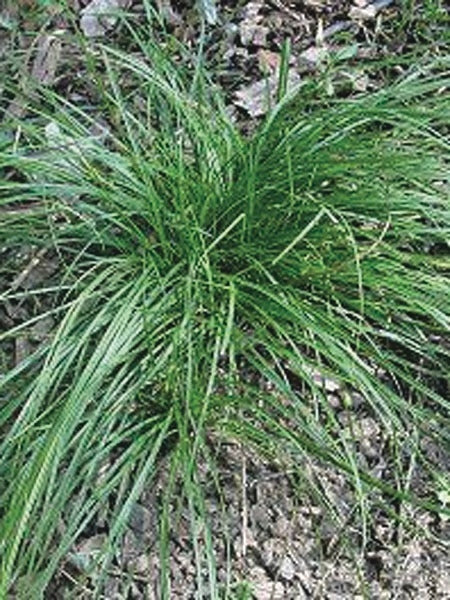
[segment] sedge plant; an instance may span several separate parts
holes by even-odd
[[[356,393],[380,425],[394,455],[406,461],[414,454],[421,468],[434,467],[421,460],[421,439],[432,439],[444,449],[449,445],[448,385],[450,305],[448,245],[450,230],[448,125],[450,116],[448,63],[444,60],[410,74],[387,89],[350,98],[321,99],[313,82],[303,85],[297,94],[285,95],[249,140],[230,119],[222,99],[198,65],[191,76],[166,55],[164,47],[135,37],[140,53],[126,54],[103,48],[104,75],[97,112],[44,90],[30,102],[28,115],[0,151],[0,241],[12,254],[26,244],[47,252],[59,264],[56,274],[34,289],[3,289],[4,304],[32,299],[34,314],[1,334],[1,343],[9,344],[49,314],[55,323],[48,340],[18,364],[11,364],[0,378],[0,558],[0,597],[23,588],[30,599],[44,593],[62,561],[107,503],[109,507],[108,540],[98,560],[105,569],[116,552],[134,504],[163,471],[166,489],[160,510],[161,597],[170,597],[169,548],[171,497],[180,493],[191,513],[193,543],[197,553],[197,596],[219,597],[214,548],[200,482],[199,464],[212,461],[211,435],[237,440],[295,465],[310,457],[345,473],[358,498],[368,498],[374,489],[386,500],[415,501],[401,482],[379,480],[358,458],[357,443],[344,429],[327,397],[326,386],[317,386],[317,374],[338,384],[350,413],[352,393]],[[437,499],[431,489],[418,501],[432,509]]]

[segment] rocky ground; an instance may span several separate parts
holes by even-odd
[[[377,600],[405,599],[443,600],[450,597],[450,556],[444,542],[450,532],[448,521],[420,510],[405,509],[421,529],[408,529],[380,509],[373,512],[367,523],[367,540],[362,539],[353,493],[343,476],[330,469],[306,462],[300,470],[284,469],[279,465],[265,461],[237,444],[222,445],[218,454],[221,492],[219,496],[204,466],[205,510],[209,516],[214,539],[218,576],[224,587],[231,580],[232,599],[281,600],[304,600],[308,599],[351,600],[367,598]],[[158,524],[157,508],[161,501],[162,482],[143,495],[133,512],[129,527],[115,565],[109,571],[105,594],[108,600],[129,598],[157,600],[161,597],[159,580],[160,568],[159,552],[155,540]],[[175,499],[171,506],[172,518],[178,522],[171,535],[170,550],[171,598],[183,600],[196,598],[196,551],[191,542],[192,524],[186,506],[176,506]],[[80,576],[80,565],[88,567],[105,540],[105,532],[82,539],[73,550],[47,598],[89,598],[90,594],[74,584]],[[377,452],[379,432],[373,421],[362,418],[359,423],[365,436],[365,453]],[[303,470],[308,471],[317,494],[312,494],[301,474]],[[336,510],[333,517],[325,504],[331,500]],[[203,598],[210,598],[208,591],[204,590]],[[104,524],[99,524],[98,532],[104,530]],[[89,574],[95,581],[95,570]],[[378,454],[378,462],[382,462],[382,455]]]

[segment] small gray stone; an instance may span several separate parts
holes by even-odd
[[[283,600],[285,597],[285,590],[283,584],[280,582],[273,582],[262,568],[258,567],[254,567],[250,573],[250,580],[253,587],[254,597],[258,600]]]
[[[140,504],[136,504],[132,508],[129,519],[129,527],[132,529],[138,540],[143,538],[152,537],[155,529],[155,518],[152,512]]]
[[[281,564],[279,574],[280,572],[280,577],[290,582],[295,577],[296,571],[295,565],[289,556],[285,556]]]

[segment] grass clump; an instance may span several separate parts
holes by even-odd
[[[171,597],[167,571],[168,503],[178,480],[194,519],[204,520],[205,528],[192,528],[198,552],[199,590],[206,562],[209,594],[218,597],[214,559],[197,469],[200,461],[210,461],[209,432],[236,438],[294,462],[310,455],[345,472],[360,497],[379,489],[401,501],[409,498],[405,483],[378,480],[359,461],[354,441],[342,427],[316,375],[335,380],[349,402],[355,390],[380,423],[396,457],[421,461],[420,440],[425,436],[448,448],[449,285],[448,238],[450,227],[448,171],[449,78],[444,61],[370,96],[321,102],[307,85],[294,98],[284,99],[250,140],[242,137],[199,67],[191,80],[174,66],[157,46],[136,40],[145,59],[104,50],[108,85],[101,93],[101,128],[94,113],[43,91],[41,104],[1,153],[1,244],[11,252],[27,244],[46,249],[60,266],[50,282],[26,295],[43,301],[32,322],[51,314],[57,323],[49,341],[1,376],[1,595],[24,581],[31,598],[43,592],[73,544],[109,501],[109,540],[98,560],[106,567],[116,551],[134,503],[157,476],[162,463],[167,471],[167,496],[161,512],[162,597]],[[27,321],[2,334],[1,340],[13,339],[32,325]],[[26,293],[11,289],[2,293],[4,302],[17,302]],[[422,501],[433,508],[433,488]]]

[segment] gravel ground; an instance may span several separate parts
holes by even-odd
[[[217,454],[221,492],[219,496],[205,465],[200,465],[205,493],[205,510],[209,517],[217,563],[218,578],[224,588],[228,580],[234,592],[226,598],[265,600],[304,600],[309,599],[344,600],[368,599],[379,600],[398,599],[443,600],[450,597],[450,554],[441,539],[449,539],[450,527],[446,520],[415,509],[408,509],[408,515],[421,529],[409,529],[395,521],[382,510],[374,510],[367,522],[367,541],[363,539],[353,493],[344,477],[325,467],[309,462],[294,471],[262,459],[239,444],[223,443]],[[158,506],[161,500],[165,476],[145,494],[133,510],[128,529],[115,565],[111,570],[106,585],[105,596],[108,600],[137,599],[157,600],[162,597],[159,584],[160,564],[156,542],[158,527]],[[199,597],[196,576],[196,551],[192,544],[192,524],[186,504],[171,506],[172,518],[177,521],[170,538],[170,560],[171,598],[178,600],[212,597],[205,588]],[[65,598],[71,588],[75,598],[88,598],[79,587],[72,589],[69,578],[78,579],[75,565],[88,564],[105,540],[105,533],[97,533],[78,543],[46,598]],[[362,421],[366,434],[366,447],[374,449],[377,443],[378,430]],[[326,509],[325,498],[337,507],[334,516]],[[309,492],[306,487],[305,472],[311,482]],[[313,486],[320,491],[320,496],[311,493]],[[104,531],[104,523],[99,523],[98,531]],[[229,533],[228,541],[223,534],[225,527]]]

